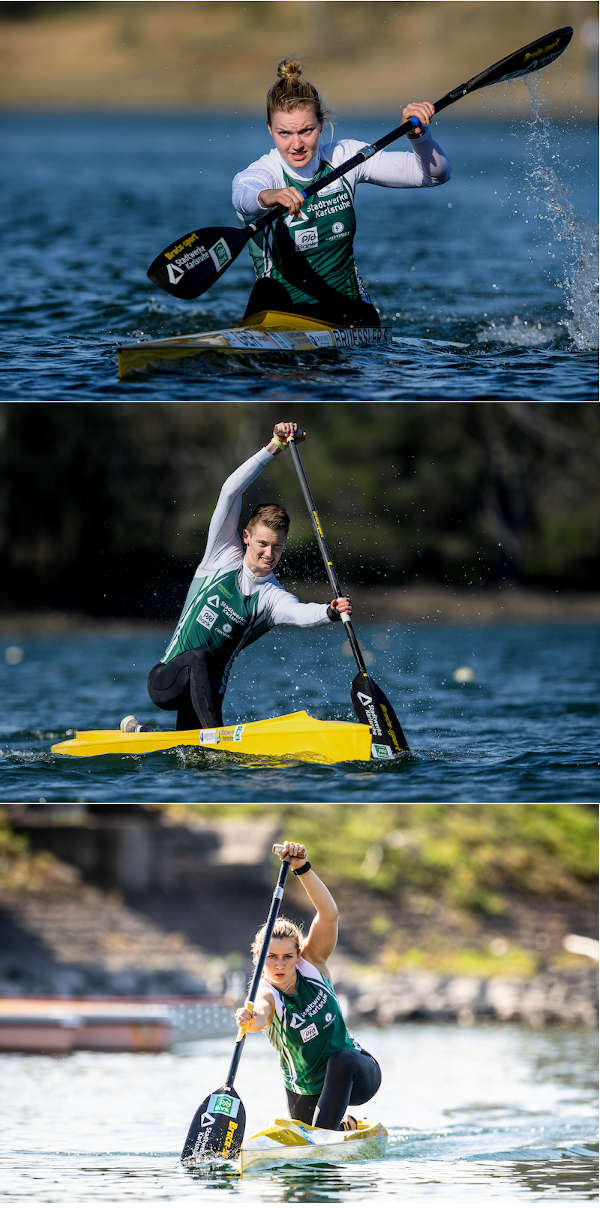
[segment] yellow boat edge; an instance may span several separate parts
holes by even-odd
[[[306,316],[276,311],[261,311],[228,328],[123,344],[117,347],[118,372],[120,381],[133,373],[161,367],[162,363],[200,355],[207,352],[238,355],[248,353],[314,352],[357,347],[365,348],[389,344],[391,340],[391,327],[338,327],[323,321]]]
[[[338,1132],[317,1128],[292,1119],[277,1119],[264,1130],[251,1136],[242,1147],[239,1157],[239,1170],[240,1176],[253,1169],[257,1170],[273,1164],[296,1163],[300,1161],[325,1161],[338,1162],[370,1160],[384,1156],[388,1139],[388,1131],[382,1123],[368,1120],[357,1120],[357,1130]]]
[[[302,711],[253,722],[241,722],[205,730],[177,731],[144,731],[137,733],[124,733],[119,730],[76,731],[74,737],[52,745],[51,753],[75,757],[89,757],[114,754],[123,755],[157,753],[180,748],[207,749],[254,757],[299,759],[308,762],[333,763],[354,761],[367,762],[372,759],[372,733],[370,727],[356,722],[322,721]]]

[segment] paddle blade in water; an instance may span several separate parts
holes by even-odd
[[[188,1164],[197,1164],[217,1158],[234,1159],[239,1155],[245,1131],[246,1116],[243,1104],[234,1088],[222,1087],[206,1098],[198,1109],[191,1123],[181,1156],[181,1162]]]
[[[358,720],[371,727],[373,735],[372,751],[375,758],[388,758],[410,749],[399,721],[391,704],[379,686],[365,673],[359,672],[351,683],[351,698]]]
[[[188,233],[160,253],[153,262],[146,273],[153,283],[177,297],[188,300],[198,297],[212,285],[238,256],[248,241],[252,232],[248,229],[222,228],[206,228]]]

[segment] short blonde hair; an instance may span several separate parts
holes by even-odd
[[[270,529],[277,533],[282,532],[287,536],[290,524],[290,518],[285,509],[281,506],[277,504],[264,504],[256,507],[246,523],[246,530],[251,534],[258,524],[263,524]]]
[[[299,107],[310,105],[314,106],[317,119],[321,125],[327,115],[317,89],[302,76],[303,68],[301,62],[296,59],[284,59],[279,62],[277,69],[277,79],[267,94],[267,119],[270,124],[273,113],[278,110],[287,111]]]
[[[273,930],[271,939],[277,939],[289,938],[294,940],[296,949],[299,955],[300,953],[303,936],[300,927],[290,920],[280,916],[276,921]],[[266,923],[257,932],[251,947],[254,963],[256,964],[265,935]]]

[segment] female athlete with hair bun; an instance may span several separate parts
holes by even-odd
[[[395,188],[436,186],[450,179],[450,165],[444,153],[432,137],[428,126],[435,113],[431,102],[410,102],[402,111],[403,122],[415,115],[420,123],[409,137],[410,151],[380,151],[305,201],[300,190],[356,154],[365,143],[350,139],[329,138],[322,138],[327,115],[317,90],[303,75],[300,61],[286,58],[278,64],[277,79],[267,94],[267,124],[275,147],[233,178],[232,203],[243,225],[247,225],[273,206],[284,205],[289,213],[255,235],[249,245],[257,280],[249,298],[245,318],[267,309],[298,313],[340,325],[379,326],[379,316],[359,277],[352,250],[356,227],[354,196],[357,184],[366,183]]]
[[[278,1050],[291,1118],[326,1129],[356,1129],[356,1119],[346,1114],[348,1106],[363,1104],[372,1098],[380,1087],[381,1071],[377,1062],[348,1032],[326,962],[336,948],[338,928],[338,910],[331,893],[312,869],[304,845],[288,841],[281,847],[280,858],[289,861],[315,911],[308,935],[304,938],[294,922],[280,917],[276,921],[253,1011],[244,1006],[234,1013],[238,1027],[254,1033],[266,1029],[269,1041]],[[264,926],[256,935],[252,949],[256,961],[264,936]]]

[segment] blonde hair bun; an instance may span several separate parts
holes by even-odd
[[[288,58],[280,61],[277,67],[277,78],[267,94],[266,102],[267,114],[267,121],[270,125],[272,114],[276,111],[288,112],[292,109],[299,107],[313,106],[317,120],[322,127],[326,113],[317,89],[303,76],[303,66],[299,59]]]
[[[302,77],[303,71],[302,63],[298,60],[294,59],[282,59],[277,66],[277,74],[280,79],[288,79],[296,77]]]

